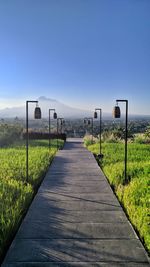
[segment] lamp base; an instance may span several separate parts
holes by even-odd
[[[97,155],[98,159],[103,159],[104,155],[103,154],[99,154]]]

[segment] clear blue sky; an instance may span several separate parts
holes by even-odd
[[[129,100],[130,109],[130,113],[150,114],[150,0],[0,0],[0,107],[14,104],[18,104],[27,99],[34,99],[42,95],[53,98],[75,107],[89,108],[100,107],[105,111],[111,112],[116,98],[124,98]]]

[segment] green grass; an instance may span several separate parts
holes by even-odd
[[[29,180],[26,184],[26,152],[24,142],[17,142],[14,147],[0,149],[0,259],[1,259],[17,228],[30,203],[51,162],[57,150],[57,144],[56,140],[52,140],[52,147],[49,152],[48,145],[48,141],[42,140],[36,141],[30,141],[29,150]],[[59,146],[62,147],[63,145],[63,141],[59,140]]]
[[[114,189],[117,196],[124,207],[128,215],[130,220],[139,234],[140,237],[148,251],[150,254],[150,214],[149,209],[150,205],[150,149],[149,145],[143,144],[128,143],[128,160],[127,171],[129,179],[127,184],[125,183],[124,178],[124,144],[120,143],[102,143],[102,153],[104,154],[104,158],[100,164],[104,172],[110,183]],[[98,154],[99,150],[99,144],[88,145],[88,149],[94,153]]]

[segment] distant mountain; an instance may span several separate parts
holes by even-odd
[[[50,108],[55,109],[58,115],[58,117],[62,117],[70,119],[80,118],[87,117],[93,117],[93,111],[74,108],[64,104],[54,99],[51,99],[44,96],[40,96],[37,100],[39,101],[39,105],[41,109],[42,113],[42,118],[48,118],[49,114],[49,110]],[[25,118],[26,113],[26,109],[25,104],[24,106],[7,108],[3,109],[0,109],[0,118],[14,118],[16,117],[21,118]],[[150,119],[150,115],[133,115],[129,114],[129,119],[135,119],[133,120],[142,119]],[[29,104],[29,114],[30,118],[34,118],[33,117],[35,105],[34,103],[32,104],[33,103]],[[108,113],[103,113],[102,115],[103,119],[107,120],[111,120],[112,118],[112,114]],[[124,114],[122,114],[122,119],[124,119]]]
[[[44,96],[38,97],[39,105],[41,108],[42,113],[44,117],[48,117],[48,110],[51,108],[55,108],[58,115],[58,117],[71,118],[79,118],[85,116],[90,116],[90,112],[88,111],[75,108],[69,106],[58,101],[54,99],[47,98]]]
[[[42,96],[37,99],[39,101],[39,105],[41,109],[42,113],[42,117],[43,117],[47,118],[49,113],[48,114],[50,108],[56,109],[56,111],[58,115],[58,117],[71,118],[82,118],[86,116],[92,116],[92,112],[84,110],[76,109],[78,108],[73,108],[58,101],[57,100],[48,98],[44,96]],[[2,109],[0,111],[0,118],[13,118],[17,116],[17,117],[21,118],[25,117],[26,112],[25,108],[26,110],[25,106],[22,106],[18,107],[14,107]],[[29,116],[33,117],[34,110],[35,106],[34,102],[33,104],[29,104]]]

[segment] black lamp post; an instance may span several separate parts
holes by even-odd
[[[84,125],[86,125],[87,121],[87,117],[86,116],[83,120]],[[87,134],[87,129],[86,132]]]
[[[36,103],[36,107],[34,113],[34,118],[37,119],[41,119],[41,110],[39,106],[38,108],[38,101],[26,101],[26,181],[28,184],[28,146],[29,140],[28,125],[28,104],[31,103]]]
[[[60,123],[61,129],[60,133],[62,134],[62,128],[65,123],[65,120],[62,118],[60,118]]]
[[[57,119],[57,112],[56,114],[55,109],[49,109],[49,150],[51,147],[51,136],[50,138],[51,130],[51,122],[50,124],[51,120],[51,111],[55,112],[53,114],[53,118],[56,119]]]
[[[61,133],[62,131],[62,126],[64,122],[64,118],[57,118],[57,150],[58,148],[58,132],[59,122],[60,120],[61,126]]]
[[[118,102],[125,102],[126,104],[126,109],[125,124],[125,171],[124,169],[125,175],[125,182],[127,182],[127,147],[128,131],[128,100],[116,100],[116,105],[113,110],[113,114],[114,118],[120,118],[121,116],[120,107],[118,106]]]
[[[91,123],[92,131],[92,144],[93,142],[93,118],[91,117],[87,118],[86,116],[84,119],[84,124],[86,124],[90,125]]]
[[[103,154],[101,152],[102,148],[101,141],[101,133],[102,129],[101,125],[102,119],[102,109],[100,108],[96,108],[94,114],[94,118],[97,119],[98,117],[97,111],[101,112],[100,113],[100,115],[99,120],[100,118],[99,125],[99,152],[98,156],[99,158],[103,158]]]

